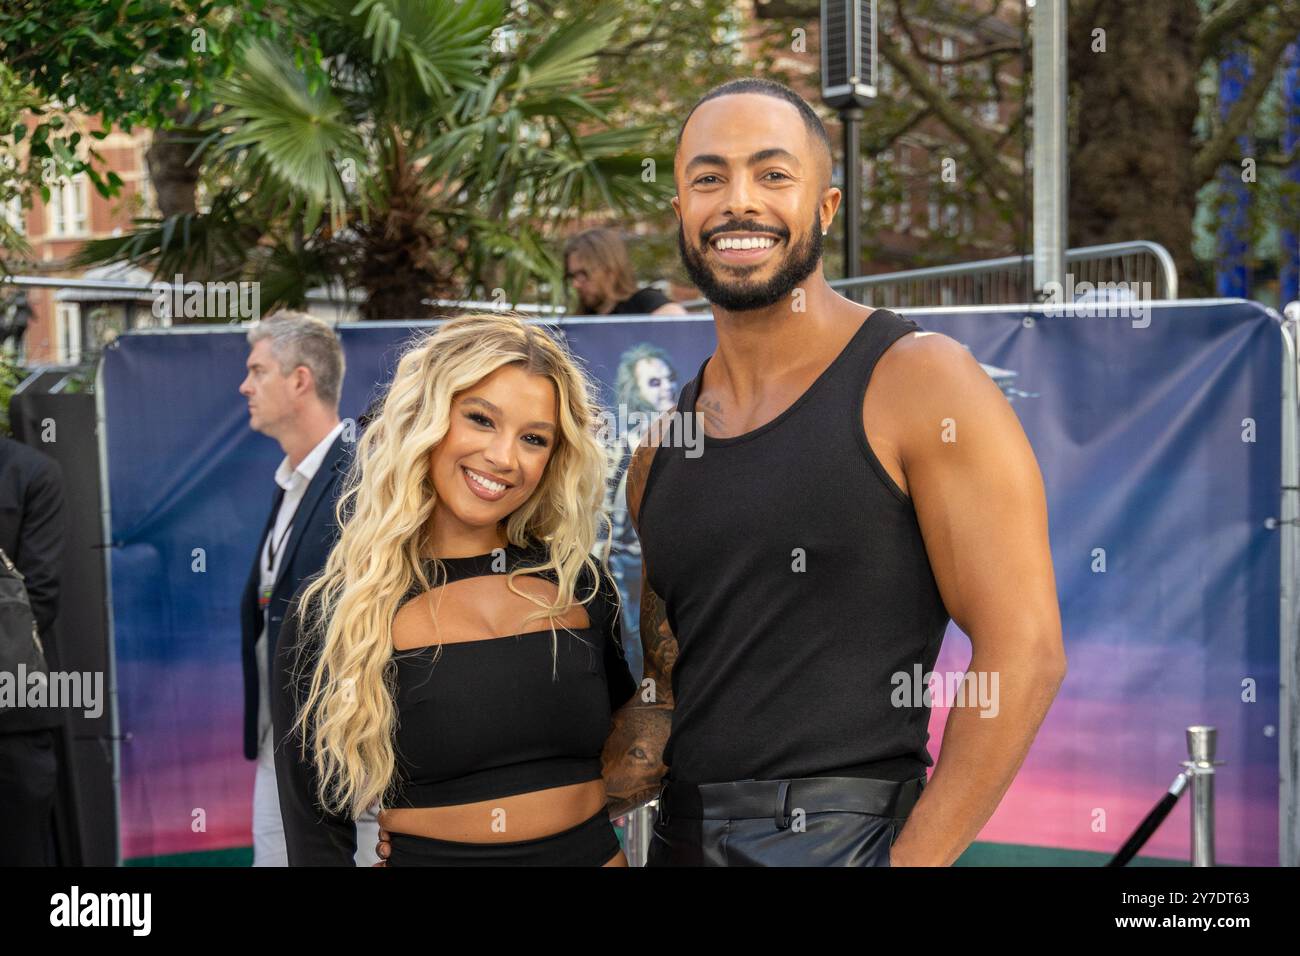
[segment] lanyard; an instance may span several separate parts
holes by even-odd
[[[268,543],[268,571],[274,571],[275,567],[275,555],[280,546],[283,545],[293,528],[294,519],[291,518],[280,538],[278,544],[274,539],[274,532],[269,536]]]
[[[280,538],[278,545],[275,541],[273,529],[268,539],[267,546],[269,554],[268,574],[276,569],[274,561],[275,555],[290,533],[293,525],[292,518]],[[261,588],[258,594],[258,602],[259,608],[264,609],[269,605],[274,584]]]

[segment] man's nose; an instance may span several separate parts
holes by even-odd
[[[742,175],[734,178],[725,197],[724,215],[732,219],[741,219],[757,217],[760,213],[760,204],[757,199],[757,195],[747,176]]]

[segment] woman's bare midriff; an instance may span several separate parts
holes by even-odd
[[[606,805],[605,781],[598,779],[590,781],[462,805],[419,808],[393,808],[382,811],[378,817],[379,826],[391,833],[405,833],[440,840],[468,843],[501,843],[537,839],[567,830],[587,820]],[[603,866],[628,866],[624,854],[621,850]]]

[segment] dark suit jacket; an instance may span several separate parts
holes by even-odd
[[[303,580],[323,570],[328,554],[337,540],[339,531],[334,512],[353,449],[344,439],[345,432],[340,432],[308,486],[296,512],[274,584],[267,614],[267,675],[274,675],[277,640],[292,597]],[[277,486],[271,509],[262,532],[243,594],[240,610],[245,697],[244,716],[244,754],[250,761],[257,758],[257,735],[259,692],[255,645],[261,631],[262,615],[257,599],[260,576],[260,557],[267,533],[271,531],[284,491]]]
[[[52,668],[58,666],[50,640],[51,627],[58,613],[60,580],[63,558],[65,521],[62,470],[54,459],[12,439],[0,437],[0,545],[23,576],[32,611]],[[57,708],[17,708],[0,717],[0,733],[26,732],[60,725],[62,718]]]

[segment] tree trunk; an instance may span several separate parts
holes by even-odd
[[[360,240],[361,249],[358,282],[367,291],[367,299],[360,309],[362,318],[368,320],[396,320],[429,318],[437,313],[436,307],[423,303],[423,299],[439,297],[444,291],[445,278],[437,273],[433,253],[439,241],[429,196],[417,172],[406,163],[404,147],[395,136],[390,157],[384,172],[386,199],[382,211],[368,224],[354,223],[353,228]]]
[[[1072,105],[1069,199],[1069,243],[1071,247],[1145,238],[1167,247],[1178,268],[1181,298],[1203,293],[1205,280],[1191,253],[1197,188],[1192,171],[1196,150],[1194,131],[1198,108],[1195,33],[1201,17],[1195,0],[1098,0],[1091,15],[1072,17],[1069,26],[1069,65]],[[1096,29],[1104,30],[1105,52],[1094,52]]]
[[[178,128],[154,130],[152,143],[146,153],[148,173],[155,192],[158,209],[163,217],[196,212],[196,193],[200,164],[186,165],[195,147],[195,136],[193,125],[198,119],[181,106],[171,115]]]

